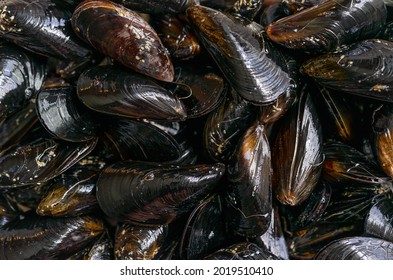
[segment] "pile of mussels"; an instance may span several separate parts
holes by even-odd
[[[94,0],[0,0],[0,259],[393,259],[393,11],[393,0],[118,0],[114,1]]]

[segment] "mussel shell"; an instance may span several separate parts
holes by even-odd
[[[201,51],[201,47],[194,34],[191,32],[190,28],[186,22],[181,20],[178,15],[171,15],[167,14],[165,15],[161,15],[154,17],[151,21],[152,26],[153,26],[161,40],[163,44],[168,50],[172,58],[187,60],[192,58],[198,55]]]
[[[35,100],[31,99],[27,105],[20,110],[10,116],[2,122],[0,122],[0,149],[2,149],[20,141],[25,135],[29,133],[32,128],[38,121],[38,119],[35,108],[36,107]]]
[[[67,60],[76,60],[90,56],[91,52],[75,35],[71,26],[71,18],[73,7],[65,1],[59,0],[42,0],[38,1],[26,0],[5,0],[0,3],[1,16],[0,23],[0,37],[12,42],[33,52],[46,56],[51,56]]]
[[[116,229],[115,238],[115,243],[114,250],[116,260],[145,260],[164,259],[168,259],[169,255],[173,248],[177,243],[176,237],[170,232],[167,225],[163,225],[149,228],[123,224]]]
[[[150,161],[158,162],[175,161],[183,155],[183,148],[180,142],[169,133],[154,125],[150,122],[139,121],[128,119],[116,119],[115,123],[112,119],[103,125],[105,141],[109,148],[118,160],[129,160],[127,159]],[[176,126],[175,128],[170,131],[176,130]]]
[[[378,166],[362,153],[353,147],[338,141],[331,140],[324,143],[324,147],[323,147],[325,158],[323,165],[323,178],[328,181],[334,183],[338,183],[352,181],[356,182],[373,183],[379,184],[388,182],[392,180],[387,175],[382,172]]]
[[[41,123],[47,130],[50,133],[59,139],[74,142],[81,142],[90,140],[96,136],[96,123],[91,114],[89,114],[77,98],[75,88],[68,86],[58,86],[54,87],[47,87],[40,91],[36,98],[36,102],[37,114]]]
[[[393,42],[377,39],[371,39],[358,42],[348,46],[344,46],[335,52],[318,56],[307,61],[301,66],[301,71],[316,80],[318,84],[332,89],[383,101],[393,102],[392,66],[393,62]]]
[[[114,2],[120,3],[124,6],[142,13],[153,14],[177,14],[185,12],[187,8],[198,4],[201,2],[198,0],[162,0],[158,1],[140,0],[115,0]]]
[[[86,166],[75,166],[54,180],[49,189],[43,197],[39,205],[37,206],[36,213],[43,216],[51,216],[55,217],[66,216],[74,216],[84,214],[88,214],[98,209],[98,203],[96,197],[95,183],[98,177],[99,169],[94,166],[84,165]]]
[[[17,209],[7,198],[7,197],[2,194],[0,194],[0,228],[18,216],[19,213]]]
[[[261,9],[264,2],[263,0],[248,0],[250,1],[237,0],[234,4],[232,9],[230,10],[235,13],[241,15],[241,16],[252,20],[258,13]]]
[[[393,242],[393,202],[391,198],[382,198],[375,203],[370,210],[366,218],[365,225],[365,234],[371,235],[388,241]]]
[[[122,6],[109,1],[99,1],[92,0],[82,2],[74,11],[72,18],[72,25],[74,30],[78,36],[102,53],[118,61],[125,66],[138,72],[152,77],[159,80],[168,81],[172,81],[174,72],[173,66],[167,52],[153,28],[137,13]]]
[[[269,251],[279,259],[288,260],[289,258],[289,254],[288,249],[281,225],[280,216],[279,212],[277,207],[273,207],[271,215],[271,221],[269,227],[265,233],[258,237],[252,239],[252,242],[262,248],[266,249],[266,251]]]
[[[181,101],[185,108],[187,116],[187,119],[192,118],[196,118],[208,114],[219,106],[225,97],[228,89],[227,84],[224,79],[208,66],[189,62],[186,63],[177,64],[175,68],[175,80],[177,84],[185,85],[190,88],[188,96],[182,96],[176,94]]]
[[[79,251],[90,243],[103,232],[104,228],[102,221],[96,218],[87,216],[83,216],[68,218],[61,218],[43,217],[28,213],[21,218],[13,221],[0,228],[0,259],[12,259],[16,260],[25,259],[64,259]]]
[[[82,103],[91,109],[106,114],[134,118],[163,119],[183,119],[187,116],[183,105],[173,92],[169,91],[159,84],[154,79],[123,69],[110,66],[99,66],[85,71],[79,77],[77,84],[77,94]]]
[[[232,91],[225,99],[216,110],[211,113],[205,123],[203,139],[204,148],[210,158],[219,162],[228,162],[234,155],[237,144],[243,135],[256,119],[258,108],[242,98]]]
[[[271,218],[272,204],[271,175],[271,156],[270,147],[266,135],[265,126],[254,123],[246,132],[240,141],[236,151],[237,156],[228,166],[228,180],[229,184],[226,190],[226,200],[228,207],[229,228],[235,233],[241,236],[252,237],[260,236],[268,229]]]
[[[327,52],[336,49],[339,45],[353,43],[362,39],[371,38],[376,35],[380,28],[385,24],[387,15],[386,8],[382,0],[360,0],[356,1],[350,0],[327,0],[315,6],[305,9],[300,12],[277,21],[271,24],[267,27],[266,31],[270,39],[275,42],[289,48],[309,52]]]
[[[41,88],[46,71],[44,63],[45,63],[45,59],[39,58],[38,56],[28,53],[22,49],[10,43],[0,41],[0,90],[1,94],[0,99],[0,122],[9,115],[21,109],[26,105],[27,101],[33,97]]]
[[[0,159],[0,188],[5,188],[22,186],[45,182],[59,175],[69,168],[85,156],[95,147],[96,139],[85,142],[79,143],[64,142],[51,139],[37,139],[36,141],[27,145],[20,146],[16,146],[2,152]]]
[[[376,156],[380,166],[384,172],[392,178],[393,178],[393,153],[392,155],[393,141],[392,133],[393,127],[393,105],[389,104],[384,104],[375,110],[372,119],[373,143],[374,148]]]
[[[311,97],[306,88],[304,88],[297,105],[293,108],[280,120],[277,133],[272,150],[272,154],[276,155],[272,158],[273,174],[273,189],[277,198],[281,203],[294,206],[299,204],[308,198],[315,187],[321,174],[323,161],[322,146],[322,133],[318,115]]]
[[[195,6],[187,9],[187,15],[200,40],[212,56],[228,81],[235,91],[243,97],[251,102],[259,105],[271,103],[292,87],[290,77],[282,65],[278,65],[275,61],[275,53],[279,51],[272,48],[267,49],[268,42],[263,38],[263,27],[253,22],[233,16],[202,6]]]
[[[85,260],[110,260],[114,259],[113,252],[113,245],[107,233],[104,233],[97,239],[91,247],[87,254],[84,257]]]
[[[227,247],[219,250],[209,255],[204,258],[206,260],[277,260],[278,258],[268,251],[257,246],[256,244],[248,242],[244,242],[242,243],[237,243]]]
[[[185,251],[182,257],[188,259],[200,259],[209,254],[225,246],[231,239],[227,232],[227,229],[225,221],[225,213],[224,204],[220,195],[215,194],[209,197],[196,207],[189,217],[189,221],[187,224],[183,233],[183,237],[180,246],[181,253]]]
[[[358,237],[357,236],[353,237],[343,238],[332,242],[325,247],[316,255],[315,259],[320,260],[393,260],[393,243],[381,239],[369,237]]]
[[[119,162],[107,168],[102,171],[97,182],[97,198],[100,206],[106,215],[129,224],[151,227],[157,225],[168,224],[183,215],[191,211],[205,196],[211,192],[223,175],[225,168],[223,164],[210,164],[175,166],[168,164],[159,164],[151,162],[129,161]]]

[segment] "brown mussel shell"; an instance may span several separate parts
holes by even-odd
[[[0,228],[0,259],[5,260],[9,259],[13,260],[30,259],[64,259],[72,255],[91,243],[98,236],[104,231],[103,222],[96,218],[88,216],[82,216],[67,218],[61,218],[43,217],[29,213],[23,215],[22,219],[16,219]]]
[[[392,68],[393,62],[393,42],[377,39],[371,39],[358,42],[348,46],[344,46],[335,52],[318,56],[307,61],[301,66],[301,71],[316,80],[317,83],[326,87],[347,93],[389,102],[393,102],[393,72]]]
[[[158,36],[151,26],[137,13],[122,6],[109,1],[104,1],[86,0],[79,5],[75,10],[72,17],[72,26],[77,35],[87,42],[102,53],[118,61],[125,66],[145,75],[150,76],[156,79],[166,81],[172,81],[174,76],[174,71],[172,63],[167,52]]]
[[[240,141],[236,153],[236,157],[228,166],[228,180],[229,184],[226,190],[226,200],[228,207],[229,228],[237,235],[249,237],[256,237],[262,235],[268,228],[271,220],[272,202],[271,177],[271,156],[270,147],[267,139],[265,127],[256,123],[248,129]]]
[[[202,6],[195,6],[187,9],[187,15],[200,40],[212,56],[226,78],[228,82],[237,93],[247,100],[257,105],[271,103],[292,87],[292,83],[291,78],[284,68],[276,63],[275,53],[279,50],[267,47],[268,43],[263,36],[263,27],[254,22],[238,17],[233,16]]]
[[[358,237],[356,236],[354,237],[343,238],[332,242],[325,247],[316,255],[315,259],[318,260],[393,260],[393,243],[389,242],[385,240],[371,237]]]
[[[36,98],[36,108],[37,114],[41,123],[46,130],[55,137],[62,140],[74,142],[81,142],[90,140],[96,136],[96,123],[93,119],[92,115],[86,110],[77,98],[75,88],[68,85],[63,86],[47,87],[40,91]]]
[[[326,52],[334,50],[340,45],[352,43],[364,39],[371,38],[377,34],[381,27],[385,24],[387,15],[386,8],[382,0],[360,0],[356,1],[350,0],[327,0],[315,6],[313,6],[293,15],[284,18],[269,25],[266,30],[267,34],[271,40],[288,48],[314,53],[315,52]]]
[[[393,105],[389,104],[382,105],[374,111],[372,118],[373,141],[372,141],[377,159],[382,170],[393,179],[393,133]]]
[[[166,89],[151,78],[131,71],[111,66],[100,66],[86,70],[80,75],[77,84],[77,95],[84,105],[95,111],[106,114],[134,118],[163,119],[183,119],[187,116],[184,107],[180,100],[176,97],[174,93]]]
[[[114,250],[116,260],[141,260],[168,259],[175,245],[177,245],[177,238],[170,231],[168,225],[162,225],[155,227],[144,227],[122,224],[116,229],[115,238],[115,243]]]
[[[106,215],[129,224],[150,227],[170,223],[181,216],[189,212],[196,207],[201,199],[211,192],[223,175],[225,168],[223,164],[210,164],[175,166],[170,164],[160,164],[151,162],[131,161],[119,162],[103,170],[100,174],[97,184],[97,198],[100,206]]]
[[[38,1],[26,0],[3,0],[0,4],[0,9],[1,13],[0,20],[0,37],[1,37],[31,51],[45,56],[56,57],[60,59],[71,60],[76,60],[85,58],[91,55],[91,51],[85,46],[79,40],[73,31],[71,25],[71,19],[73,7],[65,1],[59,0],[42,0]]]
[[[316,109],[306,88],[304,88],[297,106],[293,108],[280,120],[277,133],[272,150],[272,154],[276,155],[272,158],[273,172],[273,189],[277,198],[281,203],[294,206],[299,204],[308,198],[315,187],[321,174],[323,160],[322,147],[322,133],[319,120]]]
[[[0,188],[9,188],[46,182],[62,173],[76,163],[94,149],[96,143],[96,139],[80,143],[74,143],[51,139],[38,139],[28,144],[20,146],[15,146],[3,151],[0,157]]]
[[[13,44],[1,41],[0,46],[0,122],[9,115],[22,109],[27,103],[41,88],[45,75],[46,75],[45,60],[35,55],[29,53]]]

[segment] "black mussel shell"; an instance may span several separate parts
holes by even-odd
[[[388,6],[393,6],[393,1],[391,0],[383,0],[384,3]]]
[[[115,0],[113,1],[121,4],[133,10],[138,11],[142,13],[153,14],[177,14],[185,12],[187,8],[198,4],[201,2],[198,0],[162,0],[158,1],[156,0],[152,1],[146,0]]]
[[[263,27],[254,22],[242,18],[229,15],[223,13],[203,6],[195,6],[187,9],[187,15],[200,40],[212,56],[223,73],[227,80],[234,90],[244,98],[255,104],[266,104],[274,102],[279,96],[283,94],[292,87],[291,78],[286,71],[285,65],[280,65],[276,62],[278,49],[271,48],[263,36]]]
[[[65,1],[59,0],[42,0],[38,1],[28,0],[5,0],[0,2],[0,9],[1,13],[0,20],[0,37],[12,42],[33,52],[46,56],[51,56],[67,60],[76,60],[85,58],[91,55],[91,51],[80,42],[73,32],[71,25],[71,19],[73,7]]]
[[[16,205],[9,200],[6,196],[0,193],[0,228],[6,224],[11,221],[19,215],[19,212]]]
[[[47,181],[46,183],[39,184],[29,185],[16,188],[8,189],[5,190],[4,195],[19,211],[23,213],[31,210],[35,210],[39,204],[43,197],[47,191],[50,185]]]
[[[45,59],[39,58],[38,56],[28,53],[22,49],[12,44],[4,42],[0,42],[0,114],[0,122],[9,115],[22,109],[26,105],[28,100],[32,98],[40,89],[46,74],[45,64]]]
[[[281,119],[277,129],[277,133],[272,150],[272,154],[276,155],[272,158],[273,174],[273,189],[277,198],[281,203],[294,206],[299,204],[308,198],[315,187],[321,174],[323,161],[322,144],[322,133],[318,115],[315,107],[307,88],[304,88],[300,98],[298,104],[293,108]]]
[[[324,130],[324,137],[328,139],[335,139],[344,143],[358,147],[360,145],[362,138],[362,132],[363,128],[359,119],[361,112],[353,105],[352,100],[347,98],[338,92],[322,87],[319,92],[315,97],[316,103],[321,120],[321,123]]]
[[[384,172],[392,178],[393,178],[393,118],[393,105],[389,104],[382,105],[374,111],[372,118],[372,123],[373,139],[372,141],[376,156],[380,166]]]
[[[261,0],[252,0],[246,1],[242,0],[238,0],[233,4],[233,9],[232,7],[231,12],[241,15],[243,17],[247,18],[251,20],[256,16],[261,9],[265,1]]]
[[[76,163],[82,158],[92,151],[96,144],[96,139],[85,142],[77,143],[65,142],[52,139],[38,139],[31,143],[20,146],[16,146],[2,152],[0,159],[0,188],[5,188],[22,186],[45,182],[59,175]]]
[[[387,12],[383,1],[379,0],[360,0],[356,1],[350,0],[328,0],[306,9],[300,12],[277,21],[269,25],[266,30],[270,39],[275,42],[289,48],[313,53],[316,52],[326,52],[334,50],[342,44],[349,44],[360,40],[374,37],[386,22]]]
[[[174,234],[170,232],[168,225],[162,225],[154,227],[144,227],[122,224],[116,229],[115,238],[114,254],[117,260],[141,260],[168,259],[177,243],[178,240]]]
[[[91,247],[90,249],[84,257],[85,260],[112,260],[114,259],[113,246],[112,242],[109,237],[107,233],[104,233],[97,239]]]
[[[36,106],[35,99],[31,99],[26,106],[19,110],[15,113],[11,115],[2,122],[0,122],[0,149],[3,149],[14,144],[19,142],[25,135],[29,133],[32,128],[38,123],[38,119],[35,108]]]
[[[228,180],[229,184],[226,190],[226,200],[228,207],[227,213],[229,226],[231,231],[240,236],[255,237],[262,235],[268,229],[271,218],[272,204],[271,175],[271,156],[270,147],[267,138],[264,125],[254,124],[246,132],[240,141],[236,153],[236,157],[228,166]]]
[[[186,259],[200,259],[209,254],[225,246],[231,239],[227,232],[227,229],[225,221],[225,213],[224,204],[220,195],[215,194],[209,197],[194,209],[190,216],[186,227],[183,233],[183,237],[180,246],[182,257]]]
[[[151,23],[161,40],[163,44],[168,50],[172,58],[187,60],[192,58],[198,55],[201,51],[201,47],[195,36],[191,31],[190,28],[186,22],[181,20],[178,15],[173,15],[167,14],[153,17]]]
[[[107,124],[103,125],[103,132],[106,144],[118,160],[129,160],[127,159],[150,161],[158,162],[175,161],[182,157],[184,151],[180,142],[167,131],[163,130],[163,126],[158,127],[150,122],[132,120],[130,119],[116,119],[115,123],[109,119]],[[169,130],[170,132],[181,130],[181,123],[175,123],[173,128]]]
[[[203,198],[211,192],[223,175],[225,168],[224,164],[207,164],[176,166],[169,164],[161,164],[150,162],[132,161],[119,162],[107,168],[102,171],[97,182],[97,198],[100,206],[106,215],[129,224],[151,227],[157,225],[168,224],[183,215],[189,212],[196,207]]]
[[[96,122],[93,117],[83,106],[77,98],[75,88],[68,85],[63,86],[47,87],[40,91],[36,98],[36,102],[37,114],[41,123],[47,130],[51,134],[55,137],[62,140],[74,142],[81,142],[90,140],[96,136]]]
[[[78,36],[102,53],[118,61],[125,66],[138,72],[152,77],[156,79],[171,82],[173,79],[174,71],[172,63],[166,50],[153,28],[137,13],[122,6],[109,1],[102,1],[88,0],[81,3],[75,10],[72,17],[72,25],[74,30]]]
[[[280,215],[277,207],[273,207],[271,215],[271,221],[269,227],[265,233],[258,237],[252,239],[252,242],[259,246],[261,248],[263,248],[270,252],[278,258],[280,259],[287,260],[289,259],[289,254],[288,249],[281,225],[281,221],[279,215]]]
[[[256,119],[258,108],[242,98],[234,92],[232,91],[219,106],[219,107],[210,114],[205,124],[203,140],[204,148],[210,158],[219,162],[228,162],[234,155],[237,144],[243,135]]]
[[[82,73],[79,77],[77,84],[77,94],[82,103],[91,109],[106,114],[126,117],[131,118],[163,119],[183,119],[187,116],[184,107],[180,100],[176,95],[159,84],[154,79],[123,69],[110,66],[99,66],[88,70]]]
[[[292,12],[289,8],[285,1],[277,0],[279,1],[270,1],[273,3],[268,4],[264,7],[260,17],[260,24],[265,27],[275,22],[292,14]]]
[[[66,216],[74,216],[84,214],[88,214],[99,209],[96,197],[95,183],[98,177],[99,170],[97,167],[89,165],[79,166],[76,165],[55,179],[42,199],[36,210],[36,213],[43,216],[51,216],[55,217]]]
[[[227,247],[219,250],[209,255],[204,258],[206,260],[277,260],[279,259],[270,252],[257,246],[256,244],[248,242],[244,242],[242,243],[237,243]]]
[[[189,89],[189,91],[185,91],[186,96],[181,96],[180,94],[176,94],[181,101],[186,110],[187,118],[196,118],[208,114],[219,106],[225,97],[228,89],[227,84],[224,79],[208,66],[189,62],[176,65],[175,70],[175,78],[176,84],[186,85]],[[178,91],[174,90],[175,94]]]
[[[366,218],[365,225],[365,234],[374,236],[383,239],[387,241],[393,242],[393,202],[391,198],[382,198],[375,203],[371,208]]]
[[[55,218],[38,216],[32,213],[23,214],[23,217],[16,219],[0,228],[0,259],[4,260],[9,259],[13,260],[30,259],[65,259],[69,257],[91,243],[98,236],[103,233],[104,229],[103,222],[97,218],[86,216],[81,216],[69,218]]]
[[[338,141],[331,140],[324,143],[324,151],[325,159],[323,163],[323,178],[328,181],[334,183],[338,183],[351,181],[369,183],[378,183],[376,184],[385,183],[392,180],[380,170],[376,163],[372,162],[368,157],[353,147]]]
[[[316,80],[317,83],[325,87],[348,93],[388,102],[393,102],[393,72],[392,68],[393,62],[393,42],[377,39],[371,39],[358,42],[348,46],[344,46],[335,52],[318,56],[307,61],[301,66],[301,71]]]
[[[334,241],[325,247],[316,255],[315,259],[320,260],[393,260],[393,243],[389,242],[385,240],[376,238],[368,237],[359,237],[354,237],[344,238]]]

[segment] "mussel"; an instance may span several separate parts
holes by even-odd
[[[381,27],[385,24],[387,15],[385,4],[380,0],[327,0],[315,6],[305,9],[300,12],[277,21],[269,25],[266,30],[267,34],[271,40],[277,43],[289,48],[313,53],[320,52],[326,52],[334,50],[340,45],[352,43],[364,39],[371,38],[376,35]]]
[[[81,42],[79,40],[73,31],[71,25],[71,19],[73,7],[66,1],[58,0],[42,0],[38,1],[30,0],[3,0],[0,4],[0,37],[12,42],[31,51],[45,56],[56,57],[60,59],[71,60],[77,60],[89,57],[92,53],[90,49]]]
[[[174,71],[172,63],[167,52],[158,36],[154,30],[139,14],[120,5],[109,1],[103,1],[87,0],[78,5],[74,12],[72,18],[72,25],[75,32],[78,36],[102,53],[118,61],[125,66],[130,68],[138,72],[163,81],[172,81],[174,76]]]
[[[237,235],[249,237],[256,237],[262,235],[268,228],[271,220],[272,202],[271,177],[271,156],[270,147],[267,139],[265,127],[256,123],[248,129],[239,142],[236,152],[237,156],[228,166],[228,180],[229,184],[226,190],[226,200],[228,207],[227,211],[228,215],[228,223],[231,230]]]
[[[77,84],[77,94],[82,103],[91,109],[102,113],[132,118],[165,119],[183,119],[187,116],[183,105],[173,91],[168,90],[159,84],[153,79],[137,73],[116,67],[110,66],[99,66],[87,70],[79,76]],[[174,90],[176,89],[176,85],[174,85]]]
[[[206,260],[275,260],[279,259],[270,252],[257,246],[256,244],[248,242],[244,242],[240,243],[237,243],[221,249],[209,255],[204,258]]]
[[[236,92],[249,101],[257,105],[272,103],[281,95],[292,88],[292,80],[285,65],[275,61],[281,59],[278,49],[269,48],[267,40],[263,36],[263,27],[254,22],[227,14],[202,6],[193,6],[187,10],[187,15],[200,40],[212,56],[223,73],[227,80]]]
[[[41,88],[46,73],[45,60],[42,59],[35,55],[28,53],[22,49],[10,43],[2,41],[0,43],[0,122],[9,115],[22,109],[27,103]]]
[[[350,237],[337,240],[331,243],[322,249],[314,259],[321,260],[393,260],[393,243],[381,239],[369,237]]]
[[[176,166],[169,164],[159,164],[151,162],[131,161],[125,161],[116,163],[102,171],[97,182],[97,198],[100,206],[106,215],[129,224],[150,227],[159,225],[168,224],[173,221],[192,210],[198,204],[200,200],[207,196],[214,188],[223,175],[225,168],[224,164],[209,164]]]
[[[318,56],[307,61],[301,66],[301,71],[316,80],[320,85],[343,92],[362,96],[383,101],[393,102],[392,66],[393,56],[393,42],[377,39],[371,39],[358,42],[348,46],[344,46],[335,52]]]
[[[383,239],[387,241],[393,242],[393,203],[391,197],[385,197],[380,199],[373,205],[368,214],[366,218],[365,225],[365,234],[374,236]]]
[[[68,218],[60,218],[44,217],[38,216],[32,213],[27,213],[20,218],[16,219],[0,228],[0,259],[4,260],[9,259],[17,260],[20,259],[64,259],[79,251],[96,239],[96,237],[103,233],[104,229],[103,223],[100,219],[88,216],[83,216]]]
[[[278,125],[278,131],[273,146],[272,153],[276,156],[272,158],[273,174],[273,189],[277,198],[281,203],[293,206],[299,204],[308,198],[318,182],[322,169],[323,158],[322,149],[322,133],[316,109],[306,86],[300,97],[298,104],[288,112]]]

